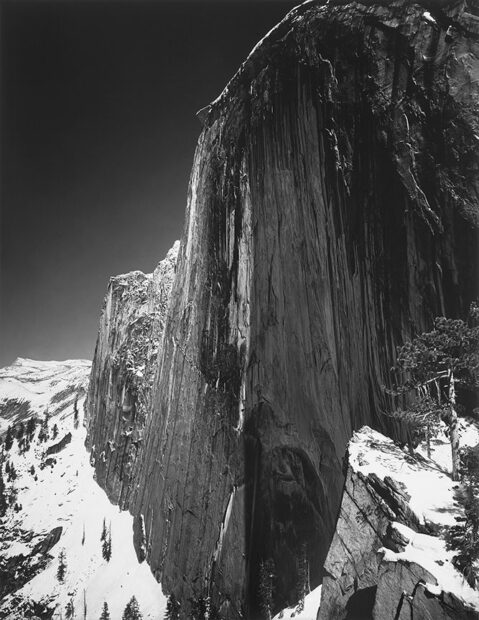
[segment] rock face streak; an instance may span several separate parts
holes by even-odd
[[[128,285],[113,279],[101,325],[89,396],[89,441],[99,480],[114,499],[137,515],[139,545],[164,588],[183,600],[209,594],[225,618],[256,618],[259,609],[258,586],[261,561],[273,561],[275,578],[274,608],[284,606],[295,598],[297,560],[306,547],[312,584],[318,583],[338,512],[343,482],[342,457],[353,430],[366,423],[382,427],[381,409],[387,406],[381,386],[386,384],[396,345],[415,330],[427,328],[436,314],[461,315],[474,294],[478,200],[478,20],[458,6],[448,11],[407,3],[307,3],[292,11],[253,51],[219,98],[199,113],[204,125],[195,156],[189,189],[187,218],[160,347],[147,355],[151,384],[146,407],[137,408],[138,388],[144,381],[122,362],[118,367],[118,333],[127,330],[133,343],[141,301],[132,300],[128,310],[116,291]]]

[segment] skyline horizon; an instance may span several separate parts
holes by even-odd
[[[179,3],[119,2],[58,3],[53,0],[39,3],[4,3],[1,8],[2,40],[2,151],[0,281],[0,367],[11,365],[17,357],[39,360],[92,359],[104,299],[110,277],[136,270],[151,272],[183,233],[190,174],[196,145],[202,129],[195,113],[219,96],[256,43],[298,3],[287,0],[230,1],[224,4],[194,0]]]

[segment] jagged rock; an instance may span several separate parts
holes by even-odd
[[[451,562],[453,553],[446,551],[445,541],[435,534],[454,523],[456,516],[461,516],[461,510],[454,500],[454,483],[433,462],[426,459],[415,459],[406,454],[389,439],[366,427],[353,435],[349,449],[349,464],[340,512],[333,540],[326,560],[320,609],[317,618],[321,620],[469,620],[479,619],[479,594],[471,589]],[[398,503],[398,488],[404,498]]]
[[[136,271],[111,278],[103,309],[93,364],[87,402],[85,407],[88,430],[87,446],[91,451],[98,482],[104,487],[112,501],[125,505],[128,497],[130,481],[149,409],[149,400],[164,324],[171,286],[175,270],[178,248],[178,241],[151,275]]]
[[[298,555],[306,544],[313,587],[321,580],[323,563],[333,534],[344,481],[341,461],[352,431],[367,423],[383,427],[387,398],[381,386],[387,384],[396,346],[414,331],[429,328],[436,315],[461,316],[477,291],[476,230],[478,219],[478,19],[463,10],[463,3],[356,2],[308,2],[292,11],[254,50],[217,100],[200,112],[203,125],[192,170],[186,222],[148,410],[138,422],[137,407],[123,366],[112,363],[127,332],[133,342],[132,302],[124,302],[130,285],[112,282],[102,320],[89,397],[89,444],[99,480],[112,497],[144,520],[146,559],[168,592],[174,592],[188,618],[188,600],[209,593],[225,619],[244,617],[252,620],[259,615],[258,585],[260,561],[272,560],[275,567],[275,610],[295,602]],[[374,497],[377,525],[388,525],[393,509],[408,521],[407,504],[400,488],[371,483],[366,490],[358,475],[358,491]],[[369,586],[378,561],[370,551]],[[368,528],[370,542],[379,544],[375,528]],[[143,430],[141,441],[133,442],[138,427]]]

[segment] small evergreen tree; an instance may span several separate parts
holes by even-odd
[[[207,617],[207,613],[208,611],[206,599],[202,596],[198,596],[200,597],[191,600],[191,616],[192,620],[205,620]]]
[[[48,428],[50,415],[47,408],[45,412],[44,418],[41,424],[41,426],[39,434],[38,439],[40,443],[46,442],[48,439]]]
[[[9,424],[6,434],[5,439],[5,450],[9,451],[11,448],[13,444],[13,433],[12,428]]]
[[[402,417],[405,421],[422,419],[427,429],[431,424],[433,417],[441,417],[448,427],[451,446],[453,480],[459,480],[460,459],[459,454],[459,434],[457,394],[458,388],[473,390],[479,386],[479,307],[474,302],[470,307],[468,321],[447,319],[441,316],[434,321],[434,330],[422,334],[398,348],[395,370],[399,372],[402,379],[391,392],[396,395],[400,395],[415,392],[418,403],[415,407],[398,411],[398,417]]]
[[[25,428],[23,422],[21,422],[17,425],[16,430],[16,436],[17,440],[19,440],[23,438]]]
[[[78,428],[79,424],[79,419],[78,400],[78,395],[77,395],[74,402],[74,427],[75,429]]]
[[[106,540],[107,536],[107,534],[106,521],[104,517],[103,522],[101,536],[100,540],[102,541],[102,542]]]
[[[74,618],[75,613],[74,608],[73,598],[70,598],[65,608],[65,618],[70,619]]]
[[[102,613],[99,619],[100,620],[111,620],[111,619],[107,602],[104,602],[103,604],[103,608]]]
[[[35,417],[30,417],[27,423],[26,430],[26,432],[31,441],[31,438],[32,440],[36,427],[37,421]]]
[[[61,583],[63,583],[65,577],[67,565],[66,562],[65,551],[62,549],[60,552],[58,560],[59,560],[59,562],[57,570],[57,580]]]
[[[2,467],[1,463],[0,462],[0,518],[4,516],[8,507],[8,503],[6,494],[5,483],[3,478]]]
[[[82,546],[84,545],[85,541],[85,524],[83,523],[82,539],[81,542]]]
[[[179,620],[180,616],[180,610],[181,606],[179,602],[176,598],[172,592],[168,598],[165,617],[165,620]]]
[[[464,510],[464,517],[455,519],[459,522],[446,532],[446,542],[447,548],[459,552],[453,556],[453,563],[464,576],[472,588],[476,588],[479,581],[479,445],[474,448],[465,448],[461,455],[461,463],[462,485],[457,493],[457,497]]]
[[[111,523],[110,526],[107,535],[106,533],[106,537],[103,541],[102,546],[102,555],[104,559],[108,562],[110,561],[112,553],[112,549],[111,528]]]
[[[55,423],[52,430],[52,438],[55,439],[57,438],[58,434],[58,427],[56,423]]]
[[[297,591],[298,603],[296,608],[296,612],[299,613],[304,610],[305,596],[310,592],[309,577],[309,567],[306,546],[303,542],[300,551],[296,559],[297,569]]]
[[[138,602],[134,594],[125,608],[122,616],[122,620],[142,620],[142,615],[139,609]]]
[[[274,563],[272,559],[268,559],[267,561],[260,563],[259,588],[259,602],[263,617],[267,620],[271,620],[272,616],[273,597],[274,585]]]
[[[13,464],[10,464],[8,471],[7,477],[7,481],[15,481],[17,478],[17,473],[15,468]]]

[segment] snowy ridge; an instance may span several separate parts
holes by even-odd
[[[43,415],[46,409],[59,410],[74,399],[75,395],[84,393],[87,387],[91,364],[89,360],[42,361],[21,358],[17,358],[11,366],[0,369],[0,437],[6,430],[8,425],[30,416],[34,412],[37,416]]]
[[[102,489],[96,484],[84,444],[86,432],[81,421],[84,397],[76,398],[86,384],[90,370],[90,362],[79,360],[64,362],[36,362],[29,360],[17,360],[13,365],[0,371],[0,403],[5,399],[5,385],[8,398],[28,397],[32,415],[44,421],[44,412],[52,410],[52,402],[63,402],[61,397],[68,387],[75,386],[68,405],[49,418],[46,442],[40,440],[41,424],[37,424],[27,449],[21,449],[21,441],[15,437],[10,448],[3,444],[1,453],[2,473],[8,497],[12,492],[15,498],[0,521],[0,619],[5,620],[23,620],[36,617],[66,618],[66,605],[72,603],[76,617],[98,620],[105,600],[108,604],[112,620],[119,620],[126,605],[133,595],[137,598],[144,619],[163,618],[166,601],[146,562],[139,563],[133,547],[132,517],[111,504]],[[104,521],[111,535],[111,557],[109,561],[104,558],[101,538]],[[63,582],[58,580],[59,555],[64,551],[66,568]],[[11,480],[5,471],[13,468],[16,476]],[[79,416],[75,422],[75,406]]]
[[[463,517],[463,510],[455,498],[455,491],[458,487],[458,483],[453,481],[447,472],[451,470],[450,444],[444,436],[435,439],[432,460],[425,457],[417,459],[409,457],[390,439],[367,427],[363,427],[359,432],[355,432],[349,444],[349,463],[351,468],[365,476],[375,474],[381,481],[390,476],[398,484],[410,498],[408,504],[420,523],[447,528],[456,524],[458,518]],[[479,611],[479,592],[473,589],[453,564],[452,560],[456,552],[446,550],[446,544],[443,537],[419,533],[402,524],[395,522],[392,527],[408,541],[405,550],[397,553],[385,548],[381,550],[385,562],[397,562],[402,561],[413,562],[425,568],[437,580],[437,584],[425,584],[430,592],[437,594],[441,591],[452,593],[467,605]],[[462,445],[475,445],[479,436],[476,423],[462,421]]]

